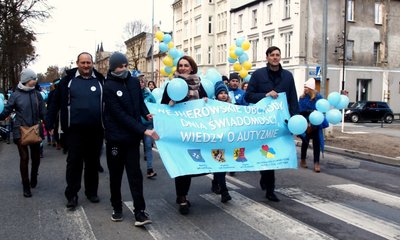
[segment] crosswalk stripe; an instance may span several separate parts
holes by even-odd
[[[288,188],[284,189],[279,189],[275,191],[278,192],[293,199],[293,200],[331,216],[336,218],[347,223],[355,226],[385,238],[390,239],[399,239],[400,233],[400,226],[392,223],[392,222],[375,217],[349,207],[342,204],[335,203],[325,199],[320,198],[296,188]]]
[[[255,188],[255,187],[242,181],[238,180],[238,179],[231,176],[228,176],[227,174],[226,178],[230,181],[234,182],[242,186],[250,189]]]
[[[367,198],[377,202],[384,205],[395,208],[400,209],[400,197],[395,196],[378,191],[363,187],[353,184],[344,184],[340,185],[332,185],[327,187],[338,189],[348,193],[350,193],[354,195]]]
[[[85,213],[83,207],[79,206],[73,211],[68,210],[60,211],[56,209],[39,210],[38,214],[39,216],[39,224],[41,239],[81,239],[96,240],[94,233]]]
[[[236,187],[238,186],[232,184],[228,182],[226,182],[227,187],[228,189],[232,189],[236,190],[240,189],[240,187]],[[209,177],[207,178],[213,179],[213,174],[209,174],[205,176]]]
[[[153,223],[149,225],[144,225],[154,239],[158,240],[165,239],[185,239],[208,240],[213,239],[176,210],[178,208],[174,208],[163,199],[152,199],[150,200],[146,200],[147,207],[146,211]],[[125,201],[125,205],[134,213],[133,201]]]
[[[234,191],[230,191],[230,195],[232,196],[232,200],[227,203],[221,203],[219,196],[212,194],[205,194],[199,195],[202,197],[229,214],[270,239],[305,239],[309,240],[318,239],[334,239],[333,237],[296,220],[266,205],[263,205]]]

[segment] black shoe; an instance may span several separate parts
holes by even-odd
[[[147,213],[146,213],[143,211],[140,212],[135,214],[135,220],[136,218],[135,225],[136,227],[143,226],[149,224],[153,223],[152,222],[149,218]]]
[[[273,193],[268,193],[267,191],[266,198],[270,200],[271,201],[278,202],[281,200],[272,192]]]
[[[33,197],[32,196],[31,191],[29,185],[28,187],[24,187],[23,190],[23,196],[27,198]]]
[[[234,176],[236,172],[229,172],[230,176]]]
[[[177,195],[176,203],[181,204],[181,203],[185,203],[186,202],[189,208],[191,205],[191,204],[189,200],[187,199],[184,200],[186,201],[182,201],[180,197],[178,196]]]
[[[34,188],[37,186],[37,174],[32,174],[31,177],[30,185],[33,189]]]
[[[226,203],[228,201],[232,199],[232,198],[227,190],[226,191],[222,191],[221,194],[221,201],[222,203]]]
[[[76,207],[77,207],[78,203],[78,199],[75,195],[75,197],[72,197],[68,202],[66,206],[67,208],[72,209]]]
[[[147,169],[147,178],[151,178],[158,175],[157,174],[157,173],[152,170],[154,169]]]
[[[100,165],[99,166],[98,171],[102,173],[103,171],[104,173],[104,168]]]
[[[89,197],[86,198],[88,198],[90,202],[94,203],[98,203],[100,200],[98,196],[94,195],[93,195]]]
[[[179,212],[183,215],[187,215],[189,212],[189,207],[188,202],[183,202],[185,203],[181,203],[179,206]]]
[[[114,210],[111,217],[111,220],[115,222],[118,222],[123,220],[123,215],[122,210]]]
[[[221,194],[221,190],[218,184],[219,183],[217,183],[213,180],[212,179],[212,184],[211,191],[215,193],[216,194]]]

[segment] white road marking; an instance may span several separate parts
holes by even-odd
[[[244,187],[251,189],[251,188],[255,188],[255,187],[242,181],[238,180],[238,179],[231,176],[228,176],[227,174],[226,178],[230,181],[234,182]]]
[[[185,239],[208,240],[212,239],[212,238],[186,218],[178,212],[178,204],[175,209],[163,199],[155,199],[151,200],[146,200],[146,204],[147,206],[145,211],[149,214],[149,218],[151,219],[153,223],[145,226],[153,238],[157,240],[166,239]],[[133,201],[125,201],[125,205],[134,213]]]
[[[79,206],[73,211],[67,210],[61,211],[54,209],[40,210],[38,214],[39,216],[39,226],[41,234],[41,239],[81,239],[96,240],[94,233],[90,224],[87,218],[83,207]]]
[[[235,189],[233,190],[237,190],[241,188],[240,187],[236,187],[238,186],[232,184],[228,182],[226,182],[226,183],[228,190]],[[213,179],[213,174],[209,174],[205,176],[209,177],[207,178]],[[227,175],[226,178],[228,177]]]
[[[347,223],[355,226],[385,238],[390,239],[399,239],[400,233],[400,226],[393,223],[387,220],[380,219],[380,218],[369,215],[342,204],[335,203],[325,199],[320,198],[296,188],[288,188],[284,189],[279,189],[275,191],[278,192],[291,198],[295,201],[329,215]]]
[[[345,184],[341,185],[332,185],[327,187],[338,189],[348,193],[370,199],[384,205],[395,208],[400,209],[400,197],[395,196],[382,192],[363,187],[353,184]]]
[[[305,239],[309,240],[316,239],[334,239],[333,237],[326,234],[286,215],[266,205],[261,204],[234,191],[230,191],[230,195],[232,196],[232,200],[225,204],[220,202],[219,196],[212,194],[204,194],[200,196],[212,203],[226,212],[255,230],[270,239]]]

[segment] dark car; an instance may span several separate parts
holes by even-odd
[[[358,101],[353,104],[345,110],[345,119],[349,120],[353,122],[357,122],[361,120],[369,120],[373,122],[384,121],[387,123],[392,123],[394,118],[393,112],[392,111],[386,102],[376,101]]]

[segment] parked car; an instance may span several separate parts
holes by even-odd
[[[394,118],[393,112],[386,102],[376,101],[358,101],[353,104],[345,110],[345,119],[356,123],[361,120],[369,120],[373,122],[384,121],[387,123],[392,123]]]

